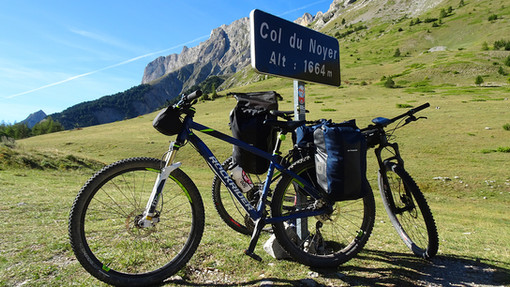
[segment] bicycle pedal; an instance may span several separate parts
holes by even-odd
[[[244,253],[253,259],[259,262],[262,262],[262,258],[253,252],[248,252],[248,250],[245,250]]]

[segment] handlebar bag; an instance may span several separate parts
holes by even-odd
[[[331,199],[335,201],[352,200],[362,198],[370,191],[370,186],[366,177],[366,163],[367,145],[366,140],[356,125],[355,120],[351,120],[346,122],[337,124],[333,123],[326,123],[315,130],[313,136],[316,149],[315,157],[317,180],[319,185],[329,194]]]
[[[177,134],[181,131],[182,127],[182,121],[180,117],[180,110],[173,106],[169,106],[161,111],[153,120],[153,127],[161,133],[169,136]]]
[[[279,94],[273,91],[268,92],[240,93],[234,94],[238,102],[230,114],[230,127],[232,131],[233,137],[243,141],[269,153],[272,151],[276,142],[276,131],[263,123],[268,119],[276,119],[276,117],[271,115],[269,111],[278,109],[278,105],[277,98]],[[234,161],[242,167],[245,172],[255,174],[261,174],[267,171],[270,162],[235,145],[233,151],[233,155]]]

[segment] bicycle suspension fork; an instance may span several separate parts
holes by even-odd
[[[156,214],[156,208],[162,193],[165,184],[171,172],[181,166],[181,162],[173,163],[177,151],[179,147],[175,142],[171,142],[169,147],[169,151],[166,153],[162,168],[159,173],[146,206],[144,211],[139,221],[138,222],[138,226],[144,228],[150,227],[154,225],[159,222],[159,216],[155,216]]]

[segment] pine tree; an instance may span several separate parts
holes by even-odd
[[[475,80],[475,84],[478,86],[480,86],[484,81],[482,76],[478,75]]]
[[[395,83],[391,77],[388,77],[384,85],[387,88],[395,88]]]

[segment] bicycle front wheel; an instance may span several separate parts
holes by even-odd
[[[179,169],[174,170],[168,178],[156,208],[155,223],[152,227],[141,227],[138,223],[149,199],[155,181],[162,166],[162,161],[150,158],[132,158],[119,161],[104,168],[93,176],[82,188],[76,198],[70,213],[69,224],[69,234],[72,247],[77,259],[88,272],[100,280],[113,285],[145,286],[159,283],[181,269],[195,252],[201,239],[204,227],[204,210],[202,200],[196,187],[189,177]]]
[[[370,236],[374,224],[375,208],[373,193],[369,192],[363,199],[335,202],[331,213],[301,219],[275,223],[273,227],[277,240],[288,253],[297,261],[303,264],[314,267],[335,267],[351,259],[364,247]],[[299,183],[292,177],[284,175],[276,187],[271,208],[273,218],[284,216],[289,216],[300,210],[313,208],[314,200],[303,193]],[[315,168],[315,159],[308,156],[293,163],[290,169],[305,179],[317,186]]]
[[[402,166],[392,162],[385,163],[385,170],[379,172],[379,187],[384,205],[391,222],[398,234],[411,251],[419,257],[427,259],[436,255],[438,248],[438,235],[435,222],[429,207],[422,193],[417,185],[408,173],[404,170]]]

